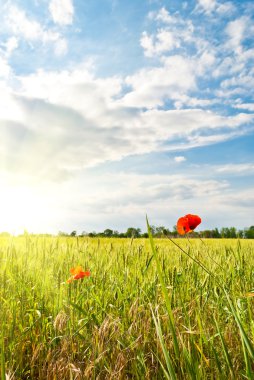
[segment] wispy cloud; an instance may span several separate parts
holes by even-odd
[[[246,38],[248,38],[249,33],[251,26],[251,21],[248,16],[243,16],[239,18],[229,22],[226,28],[226,32],[229,37],[228,43],[228,47],[234,49],[235,52],[239,54],[242,52],[242,41]]]
[[[244,175],[248,174],[253,173],[254,169],[254,164],[252,163],[245,163],[241,164],[229,164],[220,166],[215,169],[218,173],[229,173],[236,175],[240,174]]]
[[[216,0],[198,0],[198,6],[199,8],[204,10],[206,13],[210,13],[215,10],[217,4]]]
[[[17,43],[18,39],[22,39],[29,44],[41,43],[44,45],[53,44],[56,54],[65,54],[67,51],[67,43],[63,36],[62,36],[60,32],[43,25],[38,21],[34,18],[28,16],[25,10],[13,4],[6,3],[5,7],[4,22],[5,29],[10,32],[12,35],[11,39],[9,39],[9,50],[17,47]]]
[[[93,73],[90,66],[82,65],[74,70],[54,71],[41,71],[25,76],[15,76],[15,81],[18,85],[15,91],[9,87],[2,90],[3,101],[1,105],[2,146],[1,157],[2,167],[15,172],[21,170],[34,177],[49,178],[58,180],[67,178],[82,169],[110,160],[118,160],[129,155],[176,149],[185,149],[225,140],[230,137],[230,133],[242,133],[242,127],[254,122],[254,115],[250,113],[239,113],[235,115],[224,116],[210,110],[198,109],[158,109],[158,105],[163,105],[165,97],[176,96],[175,92],[183,93],[195,87],[195,76],[189,72],[190,68],[181,56],[174,56],[166,59],[163,68],[145,69],[127,78],[116,77],[100,78]],[[186,96],[184,104],[201,105],[202,102]],[[127,93],[122,92],[126,81],[133,88]],[[171,76],[173,69],[184,78],[181,83],[176,75]],[[167,70],[169,75],[167,80],[162,80]],[[22,148],[17,147],[22,139]]]
[[[248,110],[254,112],[254,103],[239,103],[241,104],[237,103],[239,104],[234,104],[233,106],[238,109]]]
[[[0,76],[1,80],[3,78],[8,78],[8,77],[10,74],[12,70],[6,58],[0,56]]]
[[[151,57],[155,55],[159,55],[165,52],[169,52],[171,50],[175,48],[180,47],[180,43],[171,31],[163,29],[161,29],[155,34],[157,35],[148,35],[147,32],[143,32],[140,41],[140,43],[144,50],[146,56]]]
[[[174,159],[175,162],[180,163],[186,161],[186,158],[183,156],[175,156]]]
[[[233,3],[233,2],[228,1],[226,2],[219,2],[215,0],[198,0],[196,10],[202,12],[207,13],[205,14],[210,15],[214,12],[218,13],[216,14],[221,14],[232,13],[235,11],[235,7]]]
[[[52,18],[54,22],[60,25],[68,25],[72,24],[73,20],[74,12],[74,7],[72,1],[73,0],[51,0],[49,4],[49,8]]]

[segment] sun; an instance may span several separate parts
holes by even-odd
[[[45,226],[47,226],[47,222],[49,210],[45,201],[39,192],[37,192],[35,188],[26,186],[14,186],[1,184],[0,193],[0,211],[1,215],[0,222],[0,232],[6,231],[15,234],[23,233],[25,229],[31,232],[45,232]]]

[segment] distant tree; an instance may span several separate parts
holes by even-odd
[[[211,238],[212,236],[212,231],[210,230],[205,230],[200,232],[201,237],[206,238]]]
[[[209,238],[243,238],[254,239],[254,226],[252,226],[243,230],[238,230],[234,227],[222,227],[219,232],[218,228],[209,230],[199,231],[201,232],[194,231],[188,236],[191,238],[196,238],[200,237]],[[115,230],[108,228],[103,231],[105,232],[97,232],[93,231],[88,233],[88,232],[83,231],[80,236],[99,237],[106,237],[133,238],[131,237],[137,238],[139,237],[148,238],[148,233],[146,232],[142,233],[140,228],[129,227],[126,232],[119,232]],[[151,225],[151,231],[152,235],[159,238],[164,236],[173,237],[182,237],[178,235],[176,224],[171,232],[167,227],[161,226],[157,226]],[[77,236],[77,231],[75,230],[69,234],[65,232],[59,231],[58,236]],[[1,232],[0,236],[9,236],[8,232]]]
[[[164,233],[165,230],[166,232],[166,228],[163,226],[158,226],[160,227],[155,227],[155,231],[154,235],[157,237],[163,237]]]
[[[249,229],[246,229],[244,233],[245,237],[245,238],[250,239],[254,239],[254,226],[250,226],[252,227],[249,227]]]
[[[236,238],[237,236],[237,232],[235,227],[230,227],[229,230],[230,234],[230,238]]]
[[[216,238],[220,238],[221,236],[219,231],[218,228],[215,228],[213,231],[213,237]]]
[[[164,228],[163,231],[163,236],[169,236],[170,234],[170,230],[168,228]]]
[[[105,229],[103,233],[104,236],[108,237],[112,237],[113,235],[113,230],[112,230],[108,228],[109,229]]]
[[[59,231],[58,234],[58,236],[68,236],[68,233],[61,231]]]
[[[242,230],[238,230],[237,233],[237,237],[239,238],[243,238],[244,236],[244,231]]]
[[[152,236],[155,236],[156,232],[156,228],[153,224],[152,226],[151,224],[150,229]]]
[[[139,228],[129,227],[126,232],[126,236],[129,237],[136,237],[134,238],[140,237],[141,233],[141,229]]]
[[[177,230],[177,226],[175,224],[173,227],[172,233],[171,233],[173,237],[176,237],[178,234]]]
[[[236,238],[237,236],[237,231],[235,227],[229,227],[231,228],[226,227],[222,227],[224,228],[221,228],[220,233],[222,238]]]
[[[129,227],[126,232],[126,236],[129,238],[134,236],[135,230],[135,228]]]
[[[201,237],[208,238],[220,238],[221,236],[218,230],[218,228],[214,228],[216,229],[209,230],[205,230],[200,232],[199,234]]]
[[[220,231],[222,239],[223,238],[230,238],[230,229],[226,227],[222,227]]]

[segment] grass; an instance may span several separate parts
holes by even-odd
[[[49,238],[28,236],[0,240],[0,288],[1,306],[0,310],[1,332],[0,340],[1,356],[1,378],[20,379],[102,379],[252,379],[254,371],[254,298],[245,296],[254,288],[254,242],[250,240],[214,240],[178,239],[177,244],[197,261],[201,261],[208,273],[176,246],[167,239],[153,240],[145,239]],[[66,285],[70,268],[79,264],[91,272],[91,276]]]

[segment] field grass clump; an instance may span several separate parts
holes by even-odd
[[[23,379],[163,379],[252,379],[254,371],[253,343],[254,339],[254,298],[250,295],[254,285],[254,242],[250,240],[214,240],[178,239],[177,243],[197,260],[201,261],[211,274],[205,271],[167,239],[154,240],[157,264],[148,239],[128,239],[41,237],[27,235],[23,237],[1,238],[0,245],[1,275],[0,279],[1,367],[2,378]],[[67,284],[70,269],[80,264],[84,270],[90,270],[92,276]],[[159,262],[162,278],[158,272]],[[169,304],[165,298],[165,288]]]

